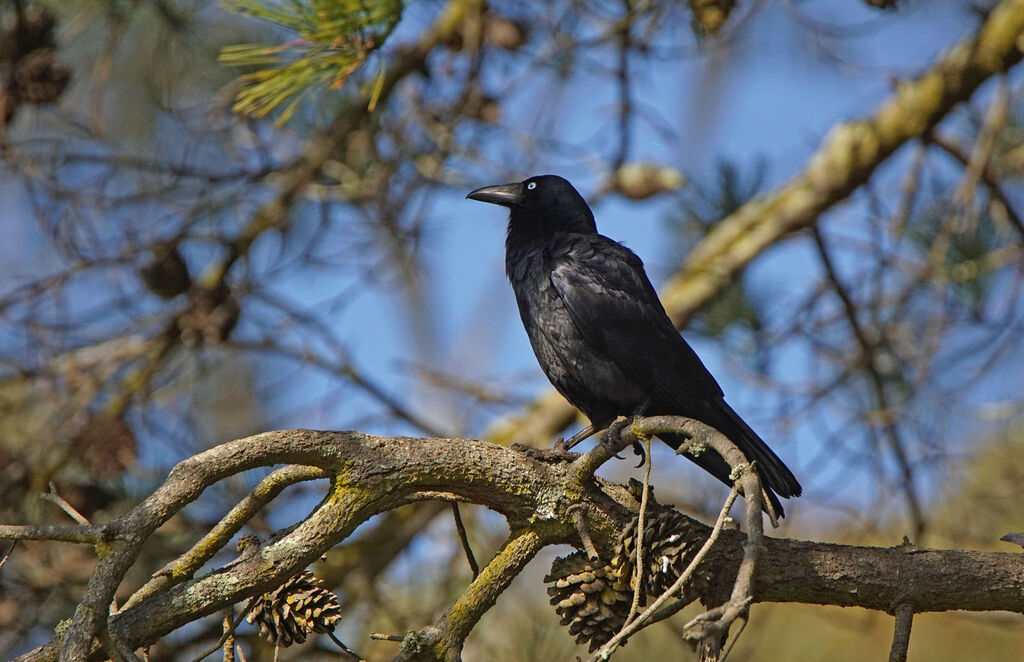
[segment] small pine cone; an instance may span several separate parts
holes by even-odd
[[[150,291],[165,299],[171,299],[185,292],[191,287],[192,283],[188,268],[175,243],[166,243],[162,242],[156,244],[151,248],[152,260],[142,267],[139,272],[143,282]]]
[[[241,311],[240,304],[227,285],[222,283],[212,290],[201,287],[192,288],[188,293],[189,307],[179,315],[177,322],[183,344],[187,347],[193,347],[202,344],[216,346],[227,340],[238,321]]]
[[[623,566],[599,565],[600,561],[590,561],[585,552],[578,552],[554,561],[550,574],[543,580],[551,585],[547,590],[562,625],[568,626],[570,634],[575,636],[577,643],[589,643],[589,649],[591,653],[605,643],[621,628],[629,611],[632,598],[628,574],[623,573]]]
[[[341,605],[336,595],[323,587],[323,583],[308,571],[303,571],[272,591],[252,599],[247,620],[257,625],[260,633],[272,644],[286,648],[294,643],[303,643],[311,632],[325,633],[332,632],[341,618]]]
[[[38,48],[17,61],[13,70],[13,79],[18,99],[25,103],[36,105],[51,103],[57,100],[70,80],[70,69],[56,58],[55,51],[51,48]]]

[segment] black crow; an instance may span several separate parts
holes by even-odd
[[[777,496],[800,496],[802,487],[789,469],[725,401],[720,386],[672,324],[646,274],[641,259],[625,246],[598,233],[593,214],[585,200],[567,180],[553,175],[541,175],[516,183],[478,188],[466,197],[510,208],[506,242],[506,271],[516,297],[520,314],[539,364],[556,389],[592,421],[586,433],[607,427],[618,415],[629,416],[641,410],[647,415],[682,415],[711,425],[735,443],[754,464],[776,515],[785,514]],[[729,465],[716,452],[708,451],[688,458],[725,483],[731,485]],[[662,434],[661,439],[676,449],[685,438]]]

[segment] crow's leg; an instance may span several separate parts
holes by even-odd
[[[566,441],[562,441],[560,438],[555,444],[555,448],[559,448],[561,446],[563,450],[569,451],[576,445],[598,432],[595,428],[593,424],[590,424],[571,437]]]
[[[632,447],[635,456],[639,456],[641,459],[636,468],[642,467],[646,463],[647,459],[644,447],[640,442],[635,442]],[[631,422],[636,419],[642,416],[650,405],[650,399],[648,398],[636,409],[630,419]]]

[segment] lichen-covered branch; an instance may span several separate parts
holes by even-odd
[[[208,561],[264,506],[277,496],[288,486],[304,481],[326,478],[331,475],[318,467],[288,466],[273,472],[265,478],[222,519],[184,554],[155,574],[153,578],[131,596],[123,607],[130,607],[142,600],[190,578]]]
[[[466,591],[436,624],[407,639],[395,661],[405,662],[441,660],[455,662],[461,659],[461,651],[466,638],[484,613],[494,605],[498,598],[541,548],[550,543],[535,529],[527,529],[513,534],[474,580]]]
[[[87,659],[105,629],[122,650],[147,645],[183,625],[261,593],[298,572],[373,516],[417,500],[455,498],[481,504],[506,516],[512,533],[508,541],[437,624],[422,631],[420,659],[454,659],[471,628],[540,548],[555,543],[582,547],[576,513],[582,513],[595,548],[604,554],[639,507],[629,490],[595,477],[581,484],[578,466],[594,461],[548,462],[503,446],[467,439],[379,437],[360,433],[295,430],[266,433],[224,444],[181,462],[158,490],[123,517],[98,527],[117,535],[111,543],[99,547],[102,556],[78,610],[86,612],[74,621],[63,641],[56,640],[22,656],[21,660]],[[923,550],[914,547],[874,548],[766,538],[751,580],[754,601],[785,601],[855,606],[891,612],[900,601],[913,604],[915,612],[955,609],[1024,611],[1024,554]],[[332,484],[321,503],[301,523],[268,544],[214,572],[156,592],[107,618],[111,597],[150,533],[213,483],[246,469],[277,464],[313,466],[332,475]],[[744,563],[746,535],[725,530],[701,566],[722,585],[719,594],[728,595],[742,587],[733,583]],[[635,421],[620,435],[627,438],[629,430],[663,429],[671,421],[660,417]],[[692,523],[706,540],[711,530],[703,524]]]
[[[993,9],[978,30],[938,60],[922,76],[897,83],[894,94],[870,117],[834,126],[800,173],[773,191],[755,198],[715,225],[714,229],[688,254],[680,270],[662,287],[661,298],[677,328],[683,328],[694,314],[724,288],[757,256],[795,231],[815,223],[821,214],[845,199],[869,179],[874,171],[903,144],[926,136],[957,105],[965,101],[989,78],[1009,69],[1022,58],[1018,39],[1024,32],[1024,0],[1004,0]],[[534,401],[523,415],[501,420],[490,429],[486,437],[500,443],[539,441],[551,438],[575,420],[576,410],[551,390]]]

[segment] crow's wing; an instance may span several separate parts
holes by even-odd
[[[640,258],[620,244],[600,235],[577,236],[553,252],[554,264],[550,279],[579,331],[594,348],[611,358],[623,373],[649,393],[658,408],[672,407],[673,413],[692,417],[714,426],[733,441],[752,460],[758,463],[768,497],[780,515],[783,511],[772,490],[784,496],[797,496],[802,489],[794,475],[765,443],[725,402],[722,390],[696,354],[673,326],[645,272]],[[693,460],[718,478],[730,484],[728,465],[718,458],[701,456]],[[679,440],[665,439],[671,445],[678,446]]]
[[[600,235],[577,236],[556,255],[550,279],[579,331],[593,347],[610,357],[623,373],[661,402],[677,404],[681,414],[697,415],[696,405],[709,400],[713,401],[723,396],[721,388],[692,349],[673,326],[645,272],[640,258],[620,244]]]

